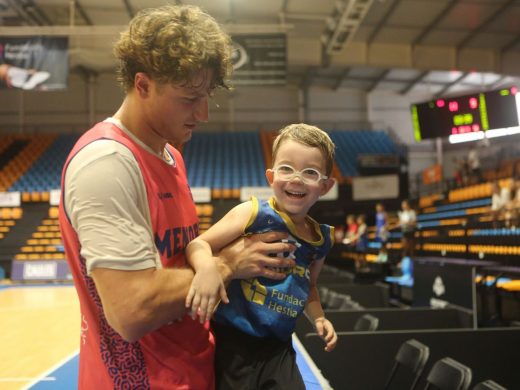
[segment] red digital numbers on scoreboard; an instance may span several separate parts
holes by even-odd
[[[448,107],[450,112],[455,112],[459,110],[459,105],[457,101],[450,101]]]

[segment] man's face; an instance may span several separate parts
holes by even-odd
[[[191,139],[192,133],[196,126],[200,122],[207,122],[209,117],[208,106],[208,100],[210,91],[211,71],[203,71],[194,78],[191,83],[187,83],[187,85],[177,86],[166,84],[161,85],[153,81],[151,82],[149,99],[146,100],[147,121],[153,132],[170,143],[176,145],[183,144]]]

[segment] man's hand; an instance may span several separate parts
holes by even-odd
[[[286,277],[285,273],[276,271],[270,268],[289,268],[294,267],[295,263],[293,259],[278,257],[272,257],[271,255],[286,252],[291,252],[295,250],[296,246],[292,244],[279,242],[288,237],[287,233],[279,232],[269,232],[265,233],[241,237],[222,249],[218,256],[220,261],[218,262],[223,281],[228,282],[232,279],[247,279],[260,276],[276,280],[280,280]]]

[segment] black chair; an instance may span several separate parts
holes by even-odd
[[[487,380],[476,384],[473,388],[473,390],[507,390],[506,388],[500,385],[492,380]]]
[[[341,308],[344,304],[346,302],[352,301],[350,295],[334,292],[336,291],[329,290],[327,297],[326,306],[327,309],[337,310],[341,309]]]
[[[467,390],[471,382],[472,376],[472,372],[470,368],[448,357],[446,357],[437,361],[432,368],[429,373],[426,380],[427,384],[425,390],[430,389],[432,386],[437,389],[444,390]]]
[[[328,295],[330,290],[326,287],[321,286],[317,288],[319,293],[321,303],[324,308],[327,308],[327,303]]]
[[[350,296],[345,296],[341,304],[338,309],[339,310],[346,310],[344,311],[351,310],[361,310],[364,308],[357,302],[352,300]]]
[[[414,339],[410,339],[402,344],[396,355],[393,367],[389,377],[385,385],[385,389],[388,389],[397,372],[399,367],[407,368],[409,372],[413,375],[413,380],[409,390],[414,390],[429,357],[429,347]]]
[[[376,317],[369,314],[365,314],[359,318],[354,325],[354,331],[373,331],[377,330],[379,323],[379,319]]]

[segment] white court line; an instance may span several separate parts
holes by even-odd
[[[298,350],[298,351],[306,362],[311,370],[314,376],[317,378],[320,385],[323,390],[333,390],[329,382],[325,378],[308,353],[296,335],[293,332],[292,338],[293,344],[295,344]]]
[[[24,382],[36,380],[41,381],[54,381],[57,379],[54,377],[46,377],[39,379],[40,378],[24,377],[15,377],[11,378],[7,377],[8,378],[0,378],[0,382]]]
[[[62,366],[79,354],[79,348],[72,353],[63,359],[52,367],[36,378],[30,378],[33,379],[30,383],[21,389],[22,390],[27,390],[31,387],[33,386],[40,381],[47,380],[43,378],[54,378],[55,381],[55,377],[49,377],[48,375]]]

